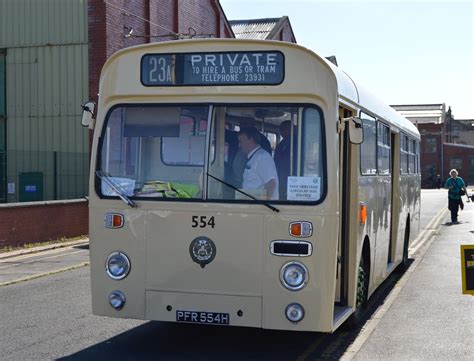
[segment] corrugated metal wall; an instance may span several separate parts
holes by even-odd
[[[4,117],[6,113],[6,103],[5,105],[6,93],[5,72],[5,53],[1,48],[0,50],[0,117]]]
[[[6,137],[5,131],[6,131],[5,117],[6,111],[6,106],[5,102],[6,96],[5,66],[5,52],[0,48],[0,203],[6,203]]]
[[[18,201],[25,192],[35,192],[36,188],[28,184],[29,173],[43,173],[43,199],[61,199],[81,197],[87,193],[88,153],[88,131],[80,125],[81,105],[88,97],[87,0],[0,0],[0,48],[6,49],[6,76],[7,182],[9,186],[8,202]],[[20,189],[20,180],[21,176],[28,188]]]

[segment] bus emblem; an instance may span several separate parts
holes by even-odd
[[[206,237],[198,237],[191,242],[189,250],[192,260],[197,263],[203,268],[204,268],[206,264],[210,263],[214,258],[216,254],[216,247],[213,241]]]

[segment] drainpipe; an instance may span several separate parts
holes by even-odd
[[[444,176],[444,127],[442,127],[441,130],[441,174],[443,178]]]

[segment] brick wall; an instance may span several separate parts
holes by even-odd
[[[97,100],[97,96],[99,88],[99,78],[101,69],[107,58],[106,52],[107,46],[107,42],[106,25],[104,21],[106,10],[104,1],[94,0],[90,0],[88,3],[88,33],[89,47],[88,45],[89,53],[89,98],[92,100]]]
[[[420,158],[422,182],[422,187],[431,188],[436,180],[436,175],[442,173],[443,169],[441,162],[442,157],[441,154],[441,146],[443,139],[442,135],[443,133],[443,124],[425,123],[417,125],[421,135],[420,154]],[[436,144],[436,149],[432,149],[432,143],[428,144],[426,143],[433,138]]]
[[[89,77],[89,99],[96,102],[99,89],[100,72],[106,60],[115,52],[126,47],[158,41],[175,40],[176,36],[170,34],[180,33],[187,34],[191,26],[197,34],[205,34],[216,37],[233,37],[229,25],[217,0],[107,0],[108,4],[101,0],[88,0]],[[88,215],[87,200],[74,200],[72,201],[58,201],[10,204],[0,204],[0,247],[18,245],[58,239],[62,237],[74,237],[88,234]],[[124,37],[128,29],[133,29],[132,37]],[[92,142],[92,132],[90,132],[90,145]]]
[[[449,170],[454,167],[458,169],[462,178],[470,184],[474,184],[474,166],[471,165],[474,163],[474,146],[449,143],[445,140],[449,139],[450,132],[445,129],[445,124],[423,123],[417,125],[421,135],[421,143],[420,147],[421,163],[422,187],[427,188],[431,188],[436,186],[436,175],[439,173],[444,182],[449,176]],[[427,141],[435,141],[436,147],[434,148],[432,143]]]
[[[59,239],[63,237],[68,238],[75,237],[88,234],[88,202],[84,199],[77,200],[53,201],[40,202],[0,204],[0,248],[6,246],[17,246],[29,243],[33,243]]]
[[[175,33],[189,34],[192,27],[197,35],[212,37],[233,37],[227,20],[217,0],[108,0],[108,5],[102,0],[88,0],[88,12],[89,22],[88,26],[89,42],[89,96],[91,100],[97,101],[100,73],[101,69],[107,58],[120,49],[145,43],[172,40],[176,39]],[[123,36],[132,28],[134,32],[128,37]]]
[[[199,34],[211,35],[215,37],[220,37],[220,29],[219,14],[213,3],[215,2],[211,0],[180,0],[178,8],[178,24],[180,33],[188,33],[191,26]]]
[[[446,180],[449,176],[449,172],[452,168],[456,168],[458,171],[460,176],[470,185],[474,185],[474,167],[471,165],[474,160],[474,146],[467,145],[453,144],[445,143],[443,147],[444,153],[444,175],[441,177]]]

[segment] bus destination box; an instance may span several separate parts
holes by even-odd
[[[141,81],[144,86],[204,86],[227,85],[280,85],[284,79],[284,54],[278,51],[247,52],[221,52],[199,53],[153,54],[145,54],[141,59]]]

